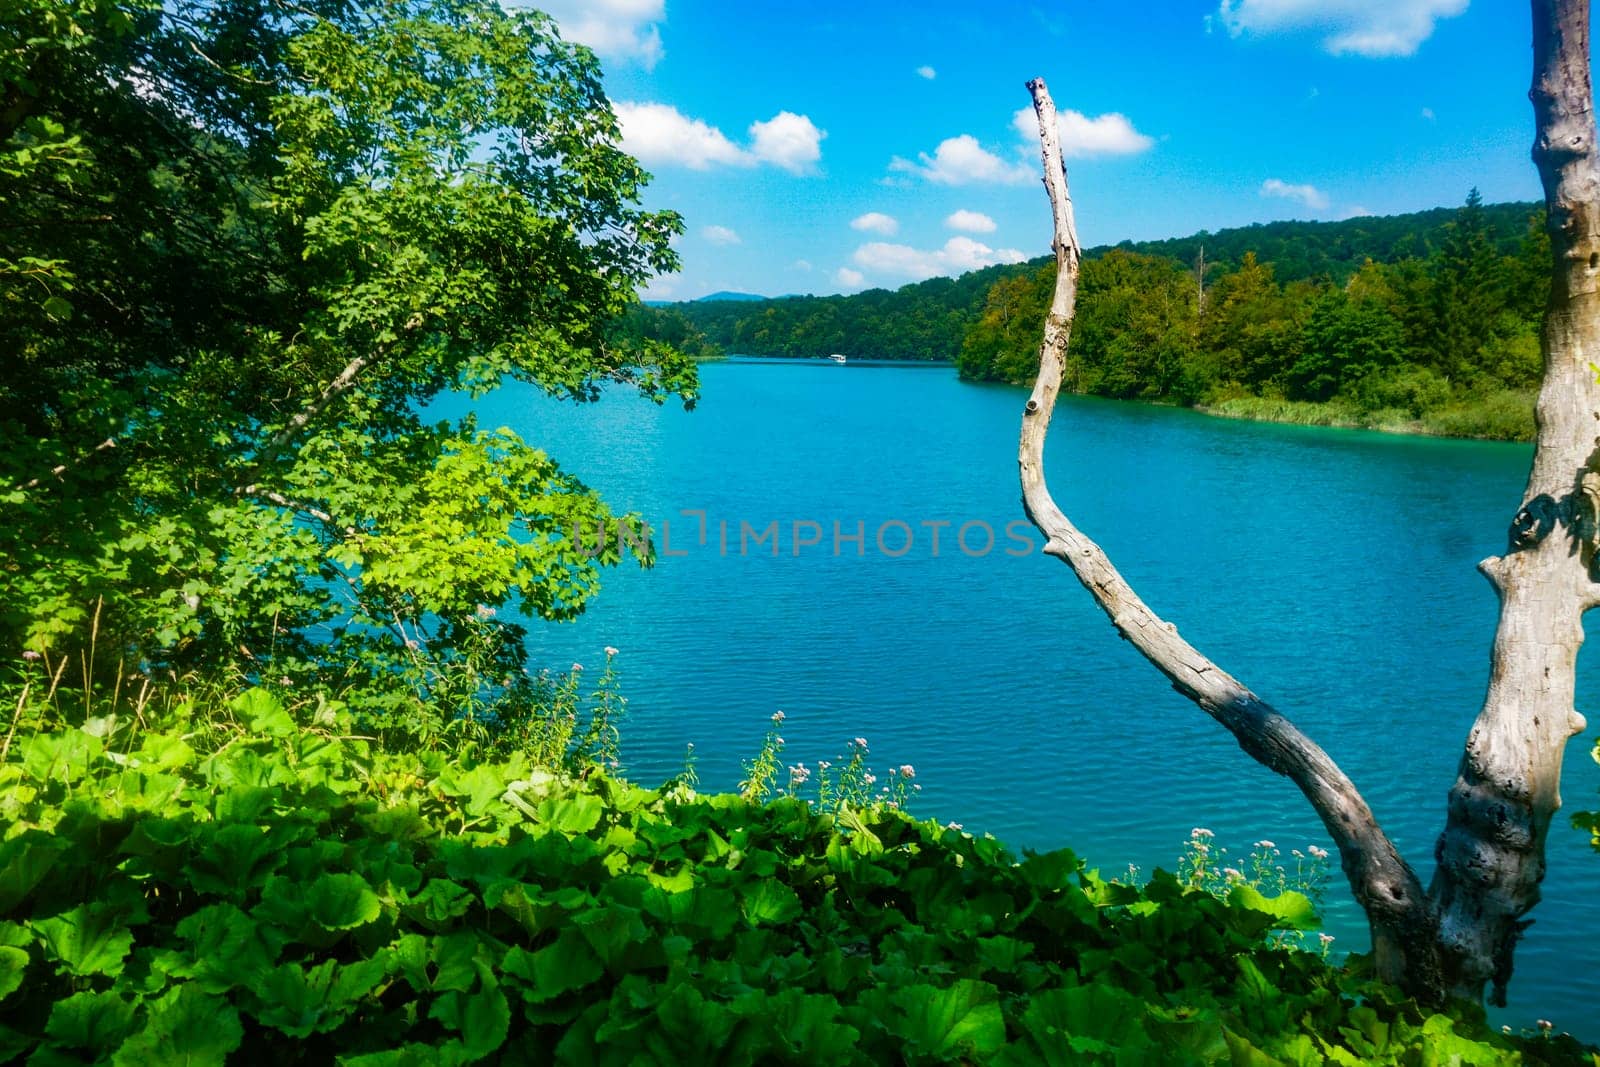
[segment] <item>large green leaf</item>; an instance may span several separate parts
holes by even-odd
[[[529,1003],[540,1003],[580,988],[599,978],[605,971],[589,942],[575,930],[568,929],[562,931],[555,941],[531,953],[517,946],[510,947],[501,963],[503,971],[527,982],[531,986],[523,991],[523,999]]]
[[[263,977],[252,990],[258,1006],[254,1013],[261,1022],[295,1038],[304,1038],[315,1032],[325,1032],[337,1028],[357,1005],[386,975],[384,960],[369,960],[342,967],[330,959],[310,969],[291,963],[277,967]]]
[[[9,946],[0,946],[0,1001],[3,1001],[22,985],[30,958],[29,953],[20,948]]]
[[[756,926],[787,923],[801,915],[802,907],[798,895],[789,886],[774,880],[766,879],[757,882],[747,890],[741,901],[742,911],[747,921]]]
[[[1320,919],[1316,913],[1314,903],[1303,894],[1292,890],[1287,890],[1269,898],[1250,885],[1238,884],[1229,892],[1229,902],[1234,905],[1271,915],[1277,928],[1300,930],[1316,930],[1320,925]]]
[[[944,1057],[955,1055],[982,1056],[994,1053],[1005,1043],[1006,1029],[997,987],[989,983],[968,979],[961,979],[944,988],[923,984],[910,985],[893,993],[890,998],[900,1012],[889,1028],[926,1055]]]
[[[12,915],[22,902],[71,848],[70,842],[36,830],[29,830],[0,844],[0,915]]]
[[[133,935],[127,924],[125,908],[107,904],[86,904],[51,918],[35,920],[30,924],[44,944],[49,955],[71,974],[81,976],[100,974],[115,976],[122,972],[124,960],[132,948]]]
[[[239,899],[250,890],[261,888],[268,877],[284,863],[287,834],[272,832],[253,823],[221,825],[204,838],[204,843],[186,867],[185,872],[197,890]]]
[[[549,798],[539,803],[536,809],[538,821],[564,834],[586,834],[597,826],[604,811],[604,803],[598,798],[584,793],[566,796]]]
[[[175,933],[187,943],[188,965],[172,967],[172,974],[189,978],[207,992],[220,993],[237,986],[249,987],[270,969],[277,954],[276,943],[270,939],[274,932],[231,904],[215,904],[199,910],[182,920],[176,927]]]
[[[1033,995],[1021,1017],[1022,1027],[1050,1064],[1072,1064],[1083,1055],[1140,1047],[1150,1043],[1141,1024],[1146,1007],[1142,1001],[1114,987],[1098,984],[1043,991]]]
[[[46,1034],[57,1043],[69,1047],[103,1051],[117,1048],[133,1029],[138,1005],[118,990],[103,992],[78,992],[55,1003],[46,1026]]]
[[[509,1031],[510,1011],[506,998],[484,969],[485,982],[473,992],[447,992],[437,997],[429,1011],[429,1016],[440,1021],[446,1028],[460,1034],[465,1051],[474,1058],[489,1055],[503,1044]]]
[[[145,1026],[118,1049],[113,1058],[114,1067],[147,1067],[152,1064],[181,1064],[187,1067],[221,1067],[242,1042],[243,1032],[236,1010],[225,999],[206,994],[185,982],[155,1001],[148,1002]]]

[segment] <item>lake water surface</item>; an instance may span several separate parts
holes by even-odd
[[[598,666],[612,644],[632,708],[623,745],[629,776],[650,784],[675,774],[693,741],[704,789],[731,789],[780,708],[789,763],[836,758],[857,735],[866,737],[879,770],[910,762],[924,788],[915,812],[995,835],[1016,848],[1070,847],[1106,872],[1174,865],[1192,827],[1207,827],[1240,858],[1258,838],[1288,849],[1330,842],[1296,788],[1248,759],[1221,728],[1167,686],[1117,635],[1065,567],[1005,533],[1021,515],[1014,457],[1023,390],[958,383],[951,368],[736,361],[702,366],[703,400],[693,413],[619,393],[594,406],[562,404],[508,389],[476,403],[484,426],[510,425],[623,508],[670,527],[670,550],[652,571],[620,567],[578,623],[534,628],[535,662]],[[1052,429],[1047,462],[1054,496],[1151,604],[1206,653],[1294,719],[1343,765],[1425,881],[1465,735],[1484,693],[1496,600],[1474,564],[1500,549],[1530,460],[1527,446],[1420,439],[1227,421],[1179,410],[1067,397]],[[1496,1020],[1529,1027],[1537,1016],[1600,1041],[1600,857],[1560,814],[1551,835],[1545,898],[1518,953],[1510,1006]],[[1570,743],[1563,793],[1570,811],[1600,805],[1592,732]],[[1366,928],[1336,869],[1326,919],[1337,948],[1366,950]],[[1579,708],[1600,724],[1593,644],[1580,660]],[[777,521],[778,542],[740,544],[741,522],[758,534]]]

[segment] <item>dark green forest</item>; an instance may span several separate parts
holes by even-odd
[[[1069,355],[1067,384],[1078,393],[1208,408],[1221,414],[1465,436],[1528,439],[1532,432],[1532,394],[1540,372],[1538,332],[1547,293],[1549,248],[1538,204],[1484,204],[1474,190],[1461,208],[1331,222],[1279,222],[1180,238],[1096,248],[1086,255]],[[1039,332],[1054,277],[1053,260],[1045,259],[845,297],[792,297],[756,303],[708,301],[637,310],[630,321],[637,335],[755,355],[814,358],[838,351],[869,358],[955,362],[964,379],[1027,383],[1035,371]]]

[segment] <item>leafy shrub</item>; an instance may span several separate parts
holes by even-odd
[[[1187,889],[1163,872],[1140,888],[1105,882],[1065,851],[1014,859],[996,841],[914,820],[886,807],[823,813],[789,797],[762,805],[734,796],[699,796],[681,783],[647,791],[593,770],[583,778],[537,770],[520,754],[498,762],[450,761],[438,753],[386,755],[352,732],[349,711],[322,699],[291,708],[255,689],[209,711],[209,730],[147,729],[134,720],[12,736],[0,767],[0,1059],[28,1056],[31,1063],[273,1062],[430,1063],[840,1062],[1148,1063],[1471,1062],[1581,1062],[1571,1039],[1524,1041],[1487,1032],[1479,1015],[1426,1015],[1393,992],[1264,938],[1305,900],[1261,898],[1265,912]]]

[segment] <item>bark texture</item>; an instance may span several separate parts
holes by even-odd
[[[1356,787],[1324,751],[1285,717],[1180,637],[1175,627],[1157,616],[1134,592],[1099,546],[1076,528],[1056,504],[1047,487],[1043,462],[1044,444],[1061,383],[1075,302],[1080,251],[1058,138],[1055,106],[1042,79],[1027,83],[1039,121],[1045,182],[1053,212],[1057,278],[1040,348],[1040,372],[1025,408],[1020,437],[1019,466],[1025,511],[1046,539],[1045,552],[1065,561],[1121,633],[1184,694],[1230,731],[1247,754],[1294,782],[1311,803],[1339,848],[1342,868],[1369,916],[1379,974],[1433,1000],[1442,993],[1432,910],[1418,878],[1385,835]]]
[[[1499,595],[1500,611],[1485,702],[1469,736],[1457,780],[1449,795],[1447,825],[1436,846],[1437,867],[1431,891],[1438,917],[1442,959],[1451,991],[1475,998],[1490,981],[1493,1001],[1502,1004],[1525,914],[1539,901],[1547,830],[1559,803],[1560,772],[1566,743],[1585,723],[1573,706],[1576,656],[1583,640],[1581,615],[1600,600],[1595,563],[1597,505],[1600,491],[1600,392],[1593,363],[1600,363],[1600,188],[1590,68],[1588,0],[1533,0],[1534,75],[1531,93],[1537,130],[1533,154],[1545,191],[1553,256],[1552,291],[1542,338],[1544,375],[1537,406],[1536,453],[1520,507],[1512,521],[1507,552],[1479,565]]]

